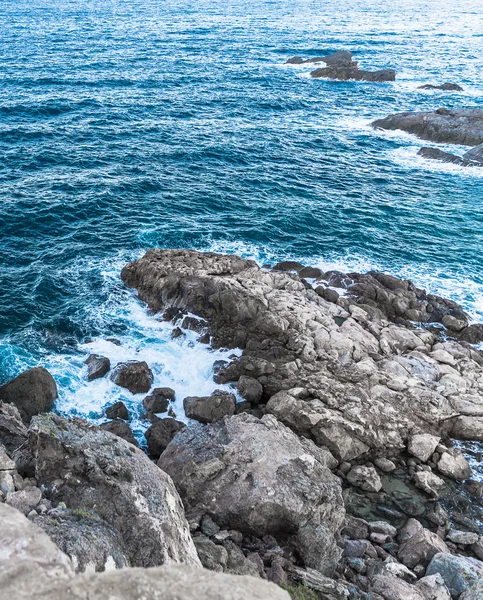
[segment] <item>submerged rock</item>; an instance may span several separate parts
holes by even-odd
[[[447,82],[440,85],[428,84],[423,85],[418,87],[418,89],[429,90],[455,91],[463,91],[463,89],[460,85],[448,82]]]
[[[161,456],[158,466],[172,476],[182,498],[189,519],[196,519],[208,513],[219,527],[237,530],[247,535],[261,536],[266,534],[289,541],[296,548],[306,565],[323,571],[330,571],[335,565],[340,555],[334,536],[342,524],[344,513],[340,483],[326,466],[326,459],[333,460],[328,453],[321,450],[308,440],[300,439],[269,414],[260,419],[244,414],[231,417],[227,417],[210,425],[193,425],[177,435]]]
[[[151,386],[153,379],[153,374],[146,362],[130,361],[129,362],[121,363],[116,366],[110,376],[112,381],[116,384],[127,389],[133,394],[144,393],[148,392]]]
[[[132,566],[154,566],[169,562],[183,562],[194,565],[200,564],[189,532],[182,505],[171,479],[151,462],[144,453],[122,439],[78,419],[67,420],[56,415],[35,416],[29,432],[28,445],[22,452],[34,458],[35,464],[35,477],[44,488],[49,499],[56,502],[63,502],[71,509],[94,510],[100,518],[116,530],[123,541],[124,553]]]
[[[465,153],[460,157],[436,148],[426,147],[421,148],[417,154],[423,157],[444,162],[451,163],[466,167],[483,167],[483,144],[480,145]]]
[[[417,112],[408,112],[391,115],[383,119],[378,119],[372,123],[372,127],[389,130],[401,130],[416,135],[422,139],[434,142],[473,146],[483,144],[483,109],[457,109],[451,110],[440,108],[435,111]]]
[[[0,387],[0,401],[14,404],[18,409],[23,421],[28,424],[33,416],[45,412],[50,411],[54,402],[58,395],[57,388],[55,381],[49,372],[45,369],[41,367],[36,367],[24,372]]]

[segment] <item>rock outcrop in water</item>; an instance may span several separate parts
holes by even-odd
[[[475,344],[483,340],[483,326],[471,323],[460,306],[387,274],[326,272],[289,261],[268,269],[238,257],[181,250],[154,250],[124,268],[121,276],[153,309],[176,321],[186,313],[191,323],[202,322],[214,347],[242,348],[242,355],[216,367],[215,381],[236,387],[244,401],[236,403],[230,393],[186,399],[186,407],[202,422],[185,425],[173,419],[158,419],[152,411],[174,399],[174,390],[156,389],[143,401],[153,425],[145,434],[154,465],[143,452],[113,434],[81,421],[47,414],[34,416],[28,431],[15,404],[0,403],[0,500],[29,516],[72,561],[71,567],[45,584],[41,566],[36,565],[39,597],[61,598],[67,581],[72,598],[109,591],[114,599],[133,600],[141,593],[191,599],[195,584],[215,598],[243,597],[288,598],[284,591],[260,581],[266,579],[289,587],[294,598],[309,586],[320,600],[473,600],[478,597],[483,561],[483,485],[474,479],[467,459],[478,447],[459,448],[452,440],[483,441],[483,354]],[[8,590],[19,564],[5,563],[0,555],[0,583]],[[197,569],[130,570],[131,566],[152,567],[175,562],[194,565]],[[116,405],[109,414],[116,418],[102,428],[124,425],[125,407]],[[29,565],[23,563],[22,591],[33,591]],[[226,580],[222,572],[252,577]],[[52,564],[64,561],[54,546]],[[112,568],[122,569],[114,573],[86,574]],[[206,574],[199,564],[220,574]],[[19,525],[19,540],[26,531]],[[22,522],[19,511],[13,522]]]
[[[447,82],[445,83],[440,85],[428,84],[423,85],[418,88],[418,89],[429,90],[452,91],[463,91],[463,88],[457,84]]]
[[[389,130],[401,130],[416,135],[422,139],[434,142],[472,146],[483,145],[483,109],[456,109],[452,110],[441,108],[434,111],[418,112],[408,112],[391,115],[383,119],[378,119],[372,123],[372,127]]]
[[[395,81],[395,71],[392,69],[386,69],[374,71],[367,71],[359,68],[358,63],[354,61],[352,53],[348,51],[338,51],[329,55],[307,59],[296,56],[287,60],[285,64],[310,64],[325,63],[325,67],[318,68],[310,73],[311,77],[316,78],[326,78],[346,81],[350,80],[376,82]]]

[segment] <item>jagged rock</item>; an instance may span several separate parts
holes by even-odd
[[[471,477],[472,473],[470,466],[459,449],[452,448],[442,454],[437,466],[438,470],[444,475],[453,479],[461,479],[463,480]]]
[[[169,562],[183,562],[199,566],[199,561],[191,538],[181,502],[171,479],[151,462],[144,453],[120,438],[78,419],[67,420],[56,415],[49,414],[34,417],[29,431],[28,444],[23,453],[34,457],[36,478],[46,491],[47,497],[55,502],[64,502],[71,509],[88,510],[92,509],[121,536],[124,546],[124,553],[133,566],[153,566]]]
[[[110,419],[118,419],[129,420],[129,415],[128,410],[123,402],[117,402],[107,408],[105,412],[106,417]]]
[[[360,488],[365,491],[372,492],[377,492],[381,490],[382,486],[381,480],[374,467],[368,466],[356,466],[351,469],[347,475],[347,480],[353,485]]]
[[[157,458],[162,454],[168,445],[177,433],[185,428],[185,424],[172,418],[156,420],[147,430],[144,434],[147,440],[149,453],[152,457]]]
[[[234,395],[217,389],[210,397],[188,397],[184,399],[183,404],[187,418],[192,418],[202,423],[211,423],[220,419],[225,416],[230,416],[235,413],[236,399]]]
[[[193,539],[199,557],[203,566],[208,569],[215,571],[224,571],[226,568],[228,560],[228,555],[227,551],[223,546],[216,544],[206,537],[204,536],[198,536]]]
[[[28,424],[33,416],[51,410],[54,402],[58,395],[56,383],[53,378],[47,370],[41,367],[35,367],[24,372],[0,387],[0,401],[14,404],[18,409],[23,421]]]
[[[476,344],[483,341],[483,324],[479,323],[469,325],[460,332],[459,339],[465,341],[471,344]],[[476,151],[477,149],[481,150],[482,144],[476,148],[472,149]],[[471,151],[466,154],[469,155]]]
[[[21,418],[18,408],[14,405],[0,401],[0,441],[8,452],[12,452],[23,444],[27,437],[27,429]]]
[[[416,487],[423,490],[430,496],[435,499],[438,499],[443,491],[444,491],[446,486],[444,481],[433,473],[426,471],[421,471],[414,473],[413,478]]]
[[[132,431],[128,424],[124,421],[120,419],[117,419],[104,423],[100,426],[101,429],[109,432],[125,440],[134,446],[138,446],[138,443],[134,436]]]
[[[420,579],[415,585],[423,596],[425,600],[452,600],[449,591],[446,586],[443,579],[440,574],[434,574],[436,575],[427,576]]]
[[[398,553],[398,559],[411,570],[418,565],[426,566],[436,554],[449,551],[445,543],[437,535],[426,529],[414,519],[410,519],[410,525],[416,528],[414,532],[401,546]]]
[[[337,581],[324,576],[319,572],[313,569],[303,569],[294,567],[290,570],[295,579],[301,582],[307,587],[323,594],[327,594],[329,598],[337,600],[344,600],[349,598],[349,587],[345,581]]]
[[[234,574],[243,575],[259,576],[259,571],[257,565],[253,562],[247,559],[241,549],[231,540],[225,540],[222,546],[226,549],[228,557],[227,562],[227,570]]]
[[[111,367],[110,360],[106,357],[92,354],[86,359],[85,364],[87,365],[88,379],[90,381],[100,378],[104,377],[109,371]]]
[[[456,599],[463,592],[472,584],[483,580],[483,562],[470,557],[458,556],[447,553],[438,553],[433,557],[426,570],[426,576],[440,574],[444,581],[450,593],[452,598]]]
[[[459,600],[481,600],[483,597],[483,579],[474,582],[469,585],[467,589],[463,592],[459,598]]]
[[[382,82],[395,81],[396,74],[394,69],[385,69],[374,71],[369,71],[360,69],[357,66],[353,67],[347,67],[343,66],[319,68],[310,73],[311,77],[316,78],[326,78],[340,80],[344,81],[349,80],[376,82]]]
[[[427,462],[434,452],[440,441],[440,437],[427,434],[418,434],[412,436],[409,438],[408,449],[409,453],[418,458],[423,462]]]
[[[429,90],[455,91],[463,91],[463,88],[457,84],[447,82],[441,85],[427,84],[418,87],[418,89]]]
[[[243,375],[239,379],[237,383],[237,388],[240,395],[246,400],[252,404],[258,405],[260,401],[263,393],[263,388],[257,379]]]
[[[447,539],[456,544],[463,545],[469,545],[476,544],[479,537],[477,533],[456,530],[452,528],[447,534],[446,539]]]
[[[478,559],[483,561],[483,536],[479,536],[478,540],[472,545],[471,549],[472,551]]]
[[[10,471],[15,469],[15,463],[8,455],[5,448],[1,442],[0,445],[0,472],[5,471]],[[1,432],[0,437],[1,439]]]
[[[168,409],[169,403],[175,400],[175,392],[170,388],[165,387],[163,388],[156,388],[147,396],[143,399],[143,406],[148,413],[165,413]]]
[[[34,508],[35,508],[42,498],[41,490],[37,487],[33,486],[28,486],[22,490],[11,492],[7,494],[6,502],[10,505],[26,515]]]
[[[451,432],[451,435],[457,439],[462,440],[468,440],[483,441],[483,417],[471,416],[461,416],[455,419]]]
[[[0,588],[3,597],[18,600],[32,599],[39,590],[53,580],[61,581],[73,577],[74,571],[70,560],[41,529],[35,526],[21,513],[13,507],[0,503],[0,549]]]
[[[48,514],[40,515],[34,518],[33,522],[47,533],[52,541],[70,558],[77,573],[94,571],[99,572],[110,569],[128,567],[130,563],[124,552],[123,543],[119,533],[104,521],[93,511],[77,510],[63,510]]]
[[[425,600],[425,598],[417,588],[403,580],[397,577],[393,577],[384,575],[376,575],[371,582],[371,590],[381,596],[385,600]]]
[[[390,130],[402,130],[416,135],[422,139],[440,143],[448,143],[471,146],[483,145],[483,109],[459,109],[451,110],[440,108],[435,111],[419,112],[408,112],[391,115],[383,119],[376,120],[372,123],[373,127]]]
[[[270,415],[265,415],[261,420],[246,414],[239,414],[206,426],[196,424],[177,435],[162,455],[158,463],[161,468],[172,476],[183,500],[189,520],[205,514],[211,515],[219,526],[259,537],[264,534],[287,537],[292,536],[291,542],[297,549],[303,560],[316,560],[316,568],[328,572],[335,564],[340,554],[335,542],[334,535],[341,525],[344,515],[340,484],[325,465],[326,454],[308,440],[300,439]],[[318,548],[317,557],[312,556],[314,547]]]
[[[418,151],[418,155],[428,159],[435,160],[446,163],[450,163],[465,167],[470,166],[474,166],[478,165],[474,161],[468,160],[463,157],[458,156],[441,150],[437,148],[427,147],[423,147]]]
[[[146,362],[130,361],[123,363],[119,363],[112,372],[110,378],[116,384],[127,389],[133,394],[144,393],[148,392],[151,386],[153,379],[153,374]]]
[[[397,534],[397,529],[389,523],[385,521],[374,521],[369,523],[369,528],[371,532],[382,534],[395,538]]]

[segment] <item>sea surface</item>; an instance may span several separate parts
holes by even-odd
[[[416,155],[423,142],[407,134],[373,131],[370,121],[396,111],[483,106],[483,13],[480,0],[385,0],[268,1],[213,0],[1,0],[0,15],[0,383],[30,367],[42,363],[55,375],[60,391],[57,411],[102,420],[104,407],[122,398],[136,416],[133,425],[139,437],[145,425],[140,418],[140,398],[116,387],[107,379],[86,383],[83,360],[93,350],[114,360],[145,359],[155,371],[155,384],[175,387],[179,415],[184,396],[209,394],[216,387],[212,379],[212,362],[228,355],[199,345],[192,333],[181,341],[171,340],[169,327],[151,315],[119,281],[121,267],[150,247],[184,247],[237,253],[263,262],[289,258],[326,268],[363,271],[375,268],[413,279],[419,286],[461,302],[475,321],[483,318],[483,169],[433,163]],[[294,54],[309,57],[339,50],[351,50],[364,69],[396,68],[397,82],[380,84],[310,79],[310,66],[284,65]],[[421,84],[453,81],[465,87],[462,93],[417,90]],[[111,335],[121,340],[121,347],[104,340]]]

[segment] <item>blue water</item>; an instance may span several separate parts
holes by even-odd
[[[62,390],[58,409],[99,416],[101,407],[120,396],[108,383],[88,388],[81,362],[92,346],[79,346],[87,335],[115,360],[151,352],[158,382],[180,386],[180,395],[200,386],[209,393],[212,356],[189,338],[177,345],[121,284],[118,270],[148,247],[190,247],[240,253],[263,261],[293,257],[313,264],[358,270],[377,268],[413,278],[418,284],[462,302],[475,319],[483,317],[483,170],[427,162],[416,155],[423,143],[407,134],[373,132],[370,121],[396,111],[483,105],[483,17],[480,0],[403,0],[251,1],[71,0],[1,0],[0,11],[0,382],[39,362],[51,368]],[[310,57],[339,49],[351,49],[363,68],[396,68],[397,82],[381,84],[311,80],[308,67],[283,65],[294,54]],[[418,85],[454,81],[466,88],[463,93],[421,92]],[[101,340],[106,335],[115,335],[123,341],[123,357]]]

